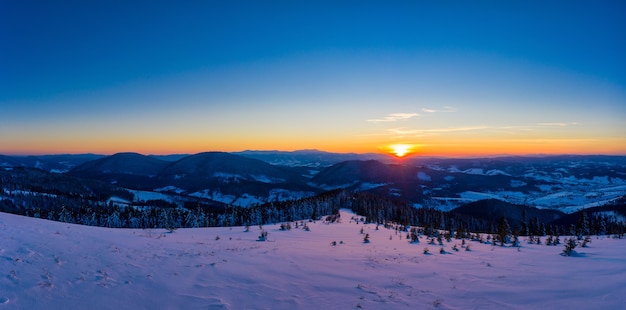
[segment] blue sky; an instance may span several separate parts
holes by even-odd
[[[3,1],[0,5],[0,123],[0,153],[53,153],[138,151],[144,153],[190,153],[210,150],[277,149],[291,150],[309,148],[346,152],[384,151],[392,143],[411,144],[416,152],[435,155],[554,153],[626,153],[626,80],[626,5],[619,1],[518,2],[483,1],[435,2],[229,2],[221,4],[201,1],[174,3],[143,1]]]

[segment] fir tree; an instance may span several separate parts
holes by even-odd
[[[583,236],[591,234],[590,233],[590,226],[589,219],[586,212],[582,212],[577,226],[576,229],[576,234],[578,238],[578,240],[583,240]]]
[[[498,236],[502,247],[503,246],[508,242],[511,234],[511,228],[508,222],[504,216],[501,216],[498,222]],[[494,246],[495,244],[495,239],[494,241]]]
[[[519,238],[518,234],[516,234],[513,236],[513,240],[512,245],[514,247],[518,247],[519,249],[520,245]]]
[[[526,219],[527,213],[526,209],[523,209],[522,212],[522,219],[520,225],[520,234],[523,236],[527,236],[529,235],[528,226],[526,222]]]
[[[568,238],[565,243],[563,253],[566,256],[571,256],[572,252],[573,252],[577,245],[577,241],[576,238],[572,237],[570,238]]]

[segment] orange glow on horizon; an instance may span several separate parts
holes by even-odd
[[[555,138],[533,139],[501,139],[495,138],[469,139],[445,139],[441,137],[425,139],[418,144],[407,142],[391,144],[370,139],[357,139],[349,140],[324,138],[299,140],[277,138],[273,139],[231,139],[213,136],[203,137],[194,136],[183,138],[164,135],[156,137],[147,137],[139,135],[127,135],[119,138],[92,136],[69,136],[59,139],[43,135],[31,142],[19,136],[8,140],[1,146],[0,154],[7,155],[79,154],[90,153],[108,155],[120,152],[135,152],[147,155],[184,154],[192,154],[209,151],[237,152],[247,150],[267,150],[290,151],[312,149],[335,153],[378,153],[391,155],[399,159],[417,155],[425,157],[435,156],[452,157],[461,157],[525,155],[601,154],[610,155],[626,155],[626,141],[622,138],[586,139],[563,139]]]

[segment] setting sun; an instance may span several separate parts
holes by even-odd
[[[403,157],[410,153],[412,149],[412,146],[407,144],[395,144],[390,146],[391,151],[395,156],[399,157]]]

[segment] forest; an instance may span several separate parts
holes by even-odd
[[[197,201],[187,201],[179,204],[158,200],[121,203],[109,199],[115,197],[135,201],[132,192],[108,183],[49,173],[37,169],[25,168],[0,170],[0,211],[61,222],[113,228],[165,229],[262,225],[306,220],[315,221],[326,215],[338,214],[340,208],[349,209],[362,216],[365,222],[385,225],[418,226],[425,235],[435,235],[442,231],[457,236],[468,236],[472,233],[504,234],[508,236],[613,235],[623,238],[626,228],[622,219],[626,214],[626,198],[622,198],[610,205],[584,210],[571,214],[548,213],[550,217],[543,216],[542,210],[525,206],[512,205],[496,200],[479,201],[468,208],[461,207],[447,212],[431,208],[417,208],[400,199],[394,199],[367,192],[338,189],[308,198],[241,207]],[[551,217],[556,219],[547,221]]]

